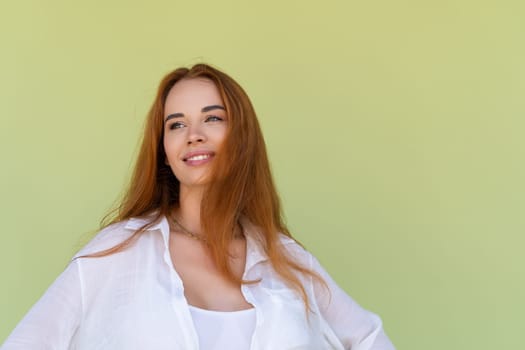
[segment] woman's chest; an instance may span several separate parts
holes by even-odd
[[[171,264],[169,254],[156,247],[150,254],[144,254],[144,249],[136,254],[121,261],[113,259],[109,265],[101,260],[92,260],[82,266],[81,271],[83,288],[83,317],[75,335],[72,348],[81,350],[112,349],[168,349],[199,350],[198,338],[185,294],[185,287],[178,272]],[[309,294],[312,310],[308,314],[302,299],[280,280],[268,262],[247,265],[247,271],[244,278],[250,280],[261,280],[257,283],[244,284],[239,292],[243,300],[255,307],[256,323],[251,343],[250,350],[323,349],[343,349],[331,330],[323,319],[318,309],[313,295]],[[213,286],[207,286],[210,292],[214,292]],[[306,291],[312,290],[306,284]]]
[[[180,279],[184,289],[184,294],[189,304],[205,309],[225,311],[233,311],[245,309],[252,307],[245,299],[241,292],[240,284],[236,283],[217,267],[210,255],[201,242],[186,239],[170,245],[170,255],[173,268],[178,278]],[[245,264],[245,248],[240,246],[230,252],[228,264],[235,278],[241,280]]]
[[[75,336],[73,349],[131,349],[164,349],[199,350],[198,338],[183,290],[175,288],[166,289],[162,284],[152,285],[143,285],[135,284],[134,291],[108,296],[100,295],[97,303],[91,306]],[[255,306],[256,324],[251,343],[250,350],[299,349],[342,349],[337,340],[319,315],[310,313],[308,317],[302,300],[289,290],[272,290],[259,285],[248,286],[244,285],[243,294],[249,302]],[[101,302],[105,297],[108,302]]]

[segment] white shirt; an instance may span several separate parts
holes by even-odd
[[[134,218],[105,228],[75,256],[65,270],[55,281],[14,330],[2,346],[1,350],[35,349],[72,350],[122,349],[183,350],[199,350],[198,338],[183,288],[182,280],[173,267],[169,250],[169,225],[166,217],[142,234],[133,245],[121,252],[98,258],[81,258],[77,257],[110,248],[128,237],[147,221],[142,218]],[[313,256],[288,237],[282,236],[282,244],[300,263],[319,273],[328,285],[330,293],[307,277],[301,277],[313,309],[307,317],[303,301],[284,282],[273,269],[258,240],[259,231],[247,221],[242,223],[247,241],[247,252],[243,280],[262,280],[258,283],[241,286],[241,290],[247,302],[255,306],[256,320],[250,350],[326,349],[343,350],[393,350],[393,346],[385,334],[379,317],[363,309],[334,282]]]
[[[206,310],[189,305],[190,310],[199,341],[199,348],[209,350],[245,350],[250,348],[252,336],[255,329],[256,316],[254,308],[244,310],[228,312]]]

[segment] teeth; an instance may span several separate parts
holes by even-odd
[[[206,154],[207,155],[197,155],[189,158],[186,160],[202,160],[210,158],[210,155]]]

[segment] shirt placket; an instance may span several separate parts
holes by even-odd
[[[165,225],[161,225],[161,230],[164,241],[165,250],[163,258],[170,276],[171,296],[171,306],[178,324],[173,327],[180,327],[181,332],[180,333],[184,339],[184,350],[199,350],[198,336],[191,315],[187,301],[184,294],[184,286],[181,278],[175,269],[172,262],[169,250],[169,228],[167,231]]]
[[[246,301],[255,308],[256,320],[255,327],[251,341],[250,350],[262,350],[259,338],[260,330],[265,320],[263,310],[260,306],[260,304],[252,290],[253,290],[259,287],[258,283],[254,284],[245,284],[241,285],[241,291]],[[263,260],[261,255],[256,251],[254,243],[251,238],[247,237],[246,256],[245,270],[243,276],[243,280],[256,280],[259,278],[252,275],[253,267]]]

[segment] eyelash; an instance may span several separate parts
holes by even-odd
[[[213,122],[222,121],[225,119],[223,118],[215,115],[211,115],[206,117],[205,122]],[[169,127],[170,130],[178,129],[184,126],[184,123],[182,122],[173,122]],[[214,120],[209,120],[212,119]]]
[[[223,121],[224,119],[218,116],[212,115],[211,115],[207,117],[205,121],[207,122],[210,121],[211,118],[215,118],[216,120],[213,121]]]
[[[177,126],[183,126],[183,123],[179,122],[175,122],[173,123],[169,126],[170,131],[171,130],[178,129],[181,128]]]

